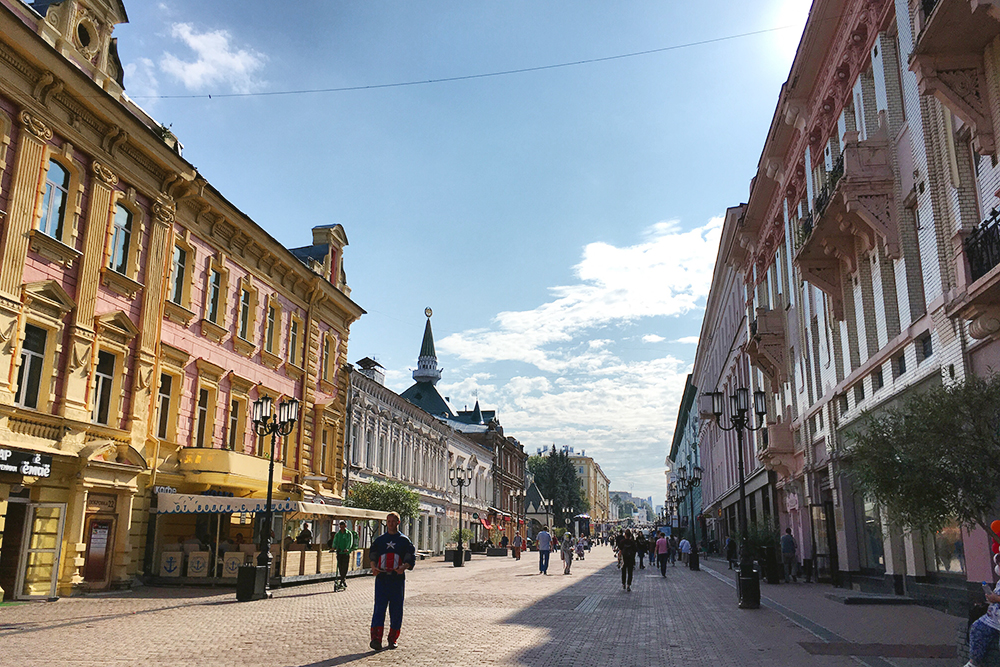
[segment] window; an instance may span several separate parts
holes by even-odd
[[[300,341],[301,321],[297,316],[292,315],[289,332],[288,355],[288,361],[297,366],[301,366],[301,355],[300,350],[301,346]]]
[[[933,355],[933,347],[931,333],[927,333],[919,339],[917,347],[920,356],[918,363],[929,358]]]
[[[67,204],[69,198],[70,176],[69,171],[57,162],[50,161],[46,177],[45,193],[43,197],[42,212],[38,228],[42,233],[60,240],[62,236]]]
[[[374,435],[371,429],[366,431],[366,467],[373,470],[375,469]]]
[[[115,372],[115,356],[101,349],[98,354],[98,361],[95,373],[94,400],[92,420],[97,424],[109,425],[109,414],[112,401]]]
[[[121,204],[116,204],[112,230],[111,248],[108,267],[123,275],[128,274],[128,262],[131,245],[133,214],[130,210]]]
[[[170,300],[176,304],[183,305],[186,279],[186,269],[188,258],[186,249],[175,245],[174,250],[172,269],[171,292]]]
[[[276,307],[272,304],[268,304],[267,324],[265,342],[265,350],[274,354],[275,336],[275,331],[277,324],[278,315]]]
[[[322,359],[322,380],[329,382],[330,380],[330,367],[331,347],[331,343],[329,335],[324,336]]]
[[[19,406],[33,409],[37,409],[41,383],[47,333],[44,329],[28,324],[25,328],[25,334],[21,351],[21,362],[18,370],[17,387],[15,395],[15,403]]]
[[[849,400],[847,394],[842,394],[840,397],[840,409],[841,415],[845,414],[849,409]]]
[[[324,428],[321,434],[320,463],[320,473],[325,475],[327,472],[328,448],[328,429]]]
[[[856,404],[860,404],[865,398],[865,393],[864,389],[863,382],[860,382],[854,387],[855,401]]]
[[[353,464],[360,464],[360,457],[358,437],[358,424],[352,425],[351,440],[351,459]]]
[[[214,268],[209,269],[208,285],[207,306],[206,318],[210,321],[217,324],[219,323],[222,285],[222,276],[220,272]]]
[[[240,309],[240,318],[239,337],[244,340],[248,340],[251,315],[251,294],[249,290],[245,288],[241,290]]]
[[[234,399],[230,404],[230,411],[229,424],[227,436],[227,442],[229,450],[235,450],[238,443],[238,439],[241,409],[240,402]]]
[[[872,376],[873,386],[873,391],[876,391],[884,387],[884,381],[883,372],[881,367],[873,372]]]
[[[196,434],[195,447],[204,447],[206,442],[206,436],[210,439],[211,435],[209,431],[209,405],[210,393],[207,388],[200,388],[198,396],[198,401],[196,413]]]
[[[906,370],[906,365],[905,354],[900,354],[894,361],[897,372],[897,377],[905,374]]]
[[[173,378],[169,374],[161,373],[157,404],[158,412],[157,437],[161,439],[167,439],[170,425],[170,417],[171,413],[170,409],[172,393]]]

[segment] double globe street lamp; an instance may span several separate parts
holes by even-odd
[[[742,609],[757,609],[760,605],[760,585],[759,580],[753,570],[753,558],[750,550],[746,511],[746,501],[744,459],[744,430],[757,431],[764,427],[764,420],[766,413],[766,398],[764,392],[759,390],[753,392],[753,410],[757,417],[757,426],[753,425],[750,414],[750,391],[746,388],[738,388],[730,397],[729,427],[722,426],[722,416],[725,411],[725,395],[721,392],[708,392],[712,399],[712,407],[717,425],[724,431],[735,431],[737,436],[739,497],[738,516],[740,532],[740,558],[737,589],[738,593],[738,606]]]
[[[471,483],[473,478],[473,470],[470,468],[463,468],[459,465],[454,468],[449,469],[449,478],[452,485],[458,488],[459,492],[459,509],[458,532],[458,546],[454,563],[454,567],[462,567],[464,564],[463,541],[462,537],[463,507],[463,488]]]
[[[682,466],[678,471],[681,496],[690,495],[691,514],[689,524],[691,535],[691,552],[689,556],[688,564],[690,569],[696,571],[700,571],[699,553],[694,498],[694,489],[700,486],[703,470],[696,464],[689,473],[686,467]]]
[[[273,556],[270,549],[272,541],[273,513],[272,502],[275,453],[275,443],[277,435],[286,436],[290,434],[298,417],[299,401],[295,399],[284,401],[278,404],[276,413],[272,413],[272,399],[268,396],[264,396],[253,402],[251,414],[254,432],[261,437],[271,436],[271,444],[266,502],[263,522],[261,526],[259,543],[260,553],[258,554],[257,565],[266,567],[265,582],[270,576]]]

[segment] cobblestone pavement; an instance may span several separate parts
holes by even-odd
[[[661,578],[655,569],[636,570],[632,593],[624,592],[609,547],[595,547],[585,561],[574,563],[572,575],[564,576],[560,562],[553,558],[549,576],[537,575],[537,554],[526,554],[522,559],[478,557],[462,569],[439,561],[420,561],[408,576],[404,622],[398,650],[374,653],[367,647],[373,585],[371,577],[349,580],[348,591],[334,594],[330,582],[278,589],[272,600],[237,603],[232,589],[142,588],[126,593],[0,607],[0,665],[131,665],[325,667],[339,665],[514,665],[556,667],[608,667],[676,665],[797,667],[847,665],[914,667],[951,667],[960,663],[956,658],[883,657],[903,649],[917,656],[952,645],[961,620],[921,607],[846,606],[824,597],[831,587],[813,584],[764,586],[765,606],[753,611],[737,609],[732,579],[723,561],[706,561],[700,573],[678,565]],[[849,657],[860,648],[852,643],[893,645],[886,648],[861,646],[884,656]],[[840,655],[816,655],[825,650]]]

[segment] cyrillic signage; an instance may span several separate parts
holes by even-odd
[[[14,473],[22,475],[47,478],[51,475],[52,461],[52,456],[43,454],[27,452],[6,448],[0,448],[0,472]]]

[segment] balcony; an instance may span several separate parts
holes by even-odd
[[[757,451],[758,459],[766,469],[775,471],[780,479],[786,479],[791,477],[795,463],[794,446],[794,440],[789,425],[779,422],[767,425],[767,439],[760,439],[767,443]]]
[[[788,380],[784,312],[763,308],[756,308],[756,319],[751,322],[750,333],[745,350],[752,364],[761,370],[772,381],[772,389]]]
[[[895,179],[891,164],[891,148],[884,123],[869,140],[859,141],[857,132],[846,132],[843,154],[828,175],[827,181],[814,199],[814,218],[807,218],[799,225],[798,236],[801,242],[793,259],[806,280],[827,294],[835,319],[844,319],[843,285],[846,277],[857,270],[858,256],[880,245],[890,258],[900,257],[896,208],[894,199]]]
[[[268,472],[268,460],[230,450],[209,448],[186,447],[179,450],[178,455],[179,466],[184,475],[186,481],[196,485],[232,487],[266,491]],[[275,476],[280,482],[280,465]]]
[[[996,268],[1000,265],[1000,213],[995,208],[990,215],[965,236],[959,247],[966,257],[968,272],[965,292],[957,301],[957,307],[952,314],[970,320],[969,334],[976,339],[1000,338],[1000,269]]]
[[[916,75],[921,94],[934,96],[967,124],[971,126],[974,146],[980,154],[994,154],[996,149],[984,64],[984,49],[1000,32],[1000,3],[995,0],[923,0],[922,5],[923,20],[916,44],[910,58],[909,67]]]

